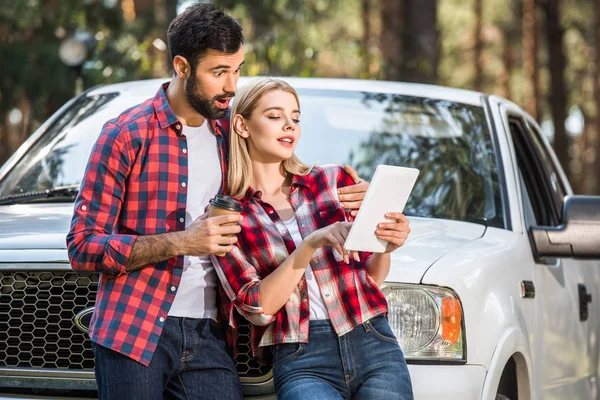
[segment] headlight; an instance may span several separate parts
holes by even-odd
[[[382,289],[388,301],[388,317],[390,325],[398,340],[406,359],[417,361],[464,361],[466,356],[463,323],[463,314],[460,302],[454,292],[449,289],[419,285],[397,284],[386,284]]]

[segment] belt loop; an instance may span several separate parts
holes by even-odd
[[[366,332],[371,332],[371,327],[370,320],[368,320],[363,323],[363,326]]]

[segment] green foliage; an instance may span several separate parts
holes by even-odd
[[[0,3],[0,142],[2,144],[6,113],[26,100],[32,105],[28,127],[36,127],[74,94],[76,71],[64,65],[58,57],[58,49],[63,39],[82,29],[97,38],[95,49],[81,70],[85,88],[105,83],[168,76],[169,63],[161,41],[165,41],[168,20],[174,16],[176,7],[191,0],[135,0],[135,19],[124,19],[123,6],[128,0],[7,0]],[[381,0],[267,0],[259,1],[213,0],[212,2],[239,20],[245,31],[246,66],[242,72],[247,75],[348,77],[374,79],[383,77],[381,49],[378,40],[382,31]],[[525,104],[529,85],[523,69],[522,23],[523,0],[483,0],[483,53],[479,68],[483,71],[484,91],[499,94],[509,93],[512,100],[521,105]],[[561,9],[565,52],[568,62],[565,73],[569,103],[567,108],[578,104],[588,121],[598,113],[593,97],[594,78],[599,68],[593,58],[600,47],[595,36],[594,3],[587,0],[563,0]],[[471,89],[475,74],[474,0],[438,0],[437,28],[440,34],[438,84]],[[544,12],[538,9],[541,121],[550,119],[549,103],[550,83]],[[367,37],[363,36],[363,4],[370,8],[370,28]],[[0,148],[0,164],[5,156]]]

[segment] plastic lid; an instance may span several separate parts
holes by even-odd
[[[223,195],[217,195],[209,201],[210,204],[220,208],[227,209],[232,211],[241,212],[242,210],[242,206],[238,201],[231,197]]]

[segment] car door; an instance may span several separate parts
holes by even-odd
[[[535,332],[530,332],[533,364],[534,381],[538,391],[535,397],[542,399],[595,399],[594,381],[595,369],[589,354],[591,347],[589,337],[590,332],[589,311],[586,320],[580,319],[579,290],[586,285],[587,272],[581,261],[558,258],[535,259],[532,247],[531,257],[523,267],[532,268],[534,279],[532,283],[536,303]],[[537,128],[520,112],[513,110],[506,114],[516,157],[518,180],[520,184],[524,233],[532,226],[557,226],[561,224],[563,198],[570,190]]]
[[[569,258],[562,258],[563,266],[573,277],[573,295],[575,302],[576,314],[583,337],[581,343],[583,356],[579,363],[580,369],[576,379],[581,380],[586,392],[591,394],[585,399],[599,399],[599,385],[600,345],[599,341],[600,337],[600,260],[585,260]],[[558,162],[549,145],[543,138],[541,130],[535,122],[529,121],[528,125],[536,142],[540,152],[544,157],[551,171],[550,176],[552,185],[558,185],[560,179],[563,188],[571,195],[571,190]],[[559,195],[564,197],[560,190]]]

